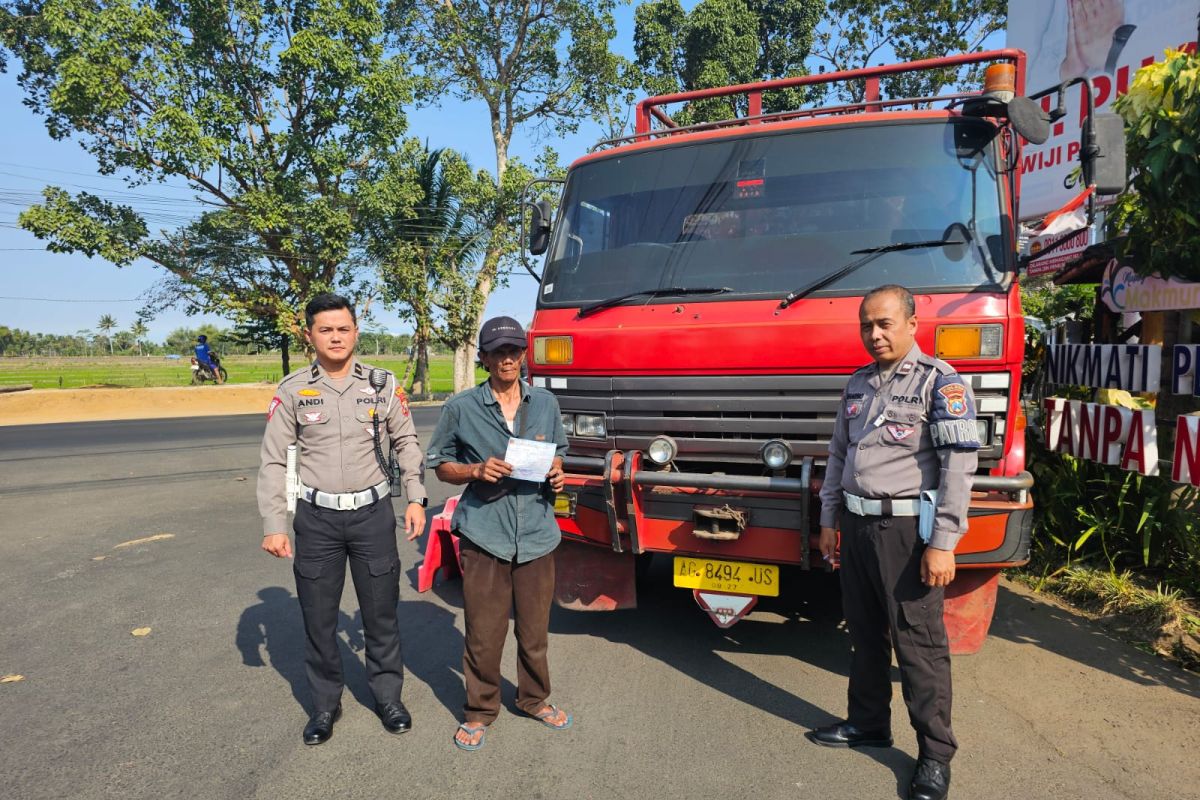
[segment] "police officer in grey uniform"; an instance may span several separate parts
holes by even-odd
[[[383,726],[393,734],[411,729],[411,717],[401,701],[403,670],[397,615],[400,567],[396,539],[396,525],[388,477],[380,463],[385,433],[398,462],[408,502],[404,522],[410,541],[424,532],[427,499],[423,483],[422,452],[404,393],[391,373],[378,373],[373,385],[370,368],[353,358],[358,333],[353,306],[341,296],[325,294],[313,298],[306,307],[307,338],[318,356],[313,364],[285,377],[268,409],[257,489],[259,509],[264,521],[263,549],[280,558],[294,555],[287,533],[286,467],[288,445],[297,445],[301,487],[294,520],[295,535],[294,572],[306,634],[306,669],[315,711],[302,733],[305,744],[319,745],[328,739],[341,712],[342,670],[336,631],[347,558],[362,614],[368,679]]]
[[[954,548],[967,527],[967,512],[979,444],[972,391],[948,364],[922,353],[915,343],[917,324],[913,297],[905,288],[891,284],[868,292],[860,307],[860,335],[874,362],[851,375],[840,404],[821,493],[820,549],[831,561],[840,541],[843,606],[852,644],[847,720],[808,733],[814,742],[833,747],[890,746],[891,652],[895,648],[910,720],[917,734],[919,757],[908,793],[913,800],[940,800],[948,794],[950,762],[958,746],[951,728],[951,675],[948,642],[942,615],[944,588],[955,576]],[[927,545],[919,535],[920,495],[932,490],[932,532]]]

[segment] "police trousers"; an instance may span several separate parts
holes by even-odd
[[[925,544],[919,539],[917,517],[866,517],[844,512],[841,519],[840,574],[844,612],[852,645],[847,722],[865,731],[890,730],[891,654],[895,651],[901,677],[902,691],[921,755],[948,764],[958,748],[951,726],[952,687],[949,647],[943,617],[944,588],[930,588],[921,581],[920,566]]]
[[[545,706],[551,690],[548,660],[548,626],[555,581],[553,552],[525,563],[503,561],[486,552],[464,537],[460,540],[465,626],[463,668],[467,697],[464,712],[465,722],[491,724],[498,715],[501,703],[501,658],[508,631],[510,609],[513,617],[518,650],[516,706],[526,714],[533,715]]]
[[[337,635],[347,559],[361,610],[368,682],[377,704],[399,701],[403,682],[402,654],[397,615],[400,567],[396,539],[395,515],[390,497],[385,496],[371,505],[352,511],[337,511],[317,507],[302,500],[298,502],[294,523],[295,539],[294,571],[306,636],[306,670],[315,712],[333,711],[340,701],[343,688],[343,675]]]

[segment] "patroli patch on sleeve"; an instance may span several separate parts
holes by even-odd
[[[940,387],[938,391],[945,399],[947,413],[957,417],[961,417],[967,414],[968,408],[966,397],[966,389],[964,385],[960,383],[949,383]]]
[[[954,447],[970,449],[976,449],[980,447],[977,428],[974,420],[957,419],[953,420],[942,420],[933,422],[930,428],[931,438],[935,447]]]
[[[282,404],[282,400],[278,396],[274,396],[269,405],[267,413],[267,420],[269,421],[272,417],[276,409]]]

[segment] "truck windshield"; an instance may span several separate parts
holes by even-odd
[[[1011,246],[1006,245],[993,142],[998,129],[981,120],[953,119],[774,133],[664,147],[591,161],[572,170],[563,198],[539,296],[539,307],[576,306],[661,287],[725,287],[718,296],[782,297],[798,287],[817,281],[853,259],[852,250],[900,243],[965,238],[968,245],[890,251],[813,293],[817,296],[860,294],[883,283],[900,283],[918,292],[1001,289],[1011,268]]]

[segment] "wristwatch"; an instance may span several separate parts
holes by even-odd
[[[410,504],[419,504],[423,508],[428,508],[428,497],[423,497],[418,500],[414,499],[411,499],[407,502]]]

